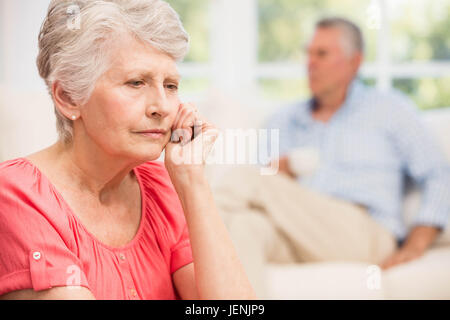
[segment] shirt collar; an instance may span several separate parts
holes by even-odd
[[[350,84],[347,89],[346,99],[345,100],[339,111],[348,110],[358,104],[355,102],[360,93],[364,89],[364,84],[356,77]],[[315,106],[315,101],[314,97],[303,103],[299,104],[295,114],[295,119],[298,124],[307,125],[312,123],[315,121],[312,117],[312,112]]]

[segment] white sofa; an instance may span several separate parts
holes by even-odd
[[[284,265],[270,263],[266,265],[268,292],[268,299],[450,299],[450,220],[447,228],[439,237],[430,250],[422,257],[414,261],[396,266],[383,272],[377,267],[362,263],[340,262],[292,264]],[[261,99],[258,103],[251,97],[235,99],[227,98],[217,93],[208,97],[203,104],[204,111],[212,121],[218,124],[222,128],[259,128],[264,118],[270,113],[277,109]],[[428,125],[450,162],[450,108],[423,112],[423,119]],[[418,210],[420,203],[420,193],[416,190],[410,190],[404,199],[404,216],[407,223]],[[215,166],[209,167],[210,183],[214,184],[220,181],[220,177],[234,166]]]
[[[378,274],[377,270],[366,264],[358,263],[311,263],[299,265],[280,265],[270,264],[267,269],[270,297],[274,299],[450,299],[450,228],[446,228],[432,247],[423,257],[411,262],[396,266]],[[450,109],[424,112],[424,120],[435,135],[450,161]],[[413,190],[405,197],[404,210],[405,219],[408,223],[417,211],[420,203],[420,195],[417,190]],[[372,282],[377,280],[377,275],[380,282],[378,287]]]
[[[267,272],[270,298],[275,299],[450,299],[450,228],[446,228],[432,247],[425,255],[414,261],[396,266],[383,272],[364,263],[314,263],[290,265],[268,265]],[[429,111],[424,113],[424,120],[436,137],[450,161],[450,109],[444,110]],[[413,190],[405,197],[404,210],[405,221],[409,222],[418,209],[420,202],[420,195],[417,190]]]
[[[449,227],[432,248],[422,258],[378,274],[376,269],[368,265],[359,263],[316,263],[285,265],[267,264],[267,275],[269,290],[269,298],[274,299],[443,299],[450,299],[450,229]],[[56,140],[55,123],[51,102],[45,90],[38,92],[22,92],[0,87],[0,161],[26,155],[43,148]],[[199,107],[208,118],[221,128],[258,128],[264,118],[275,109],[261,99],[255,101],[255,96],[250,96],[231,99],[214,91],[199,103]],[[423,115],[450,159],[450,107],[446,110],[429,112]],[[420,196],[416,193],[410,193],[405,201],[405,216],[410,217],[417,209]],[[220,180],[220,176],[230,170],[231,166],[208,166],[211,185]]]
[[[292,264],[284,265],[268,263],[266,267],[266,275],[269,299],[428,299],[450,299],[450,220],[449,226],[432,247],[425,255],[417,260],[391,268],[384,272],[375,266],[362,263],[341,262]],[[239,98],[231,98],[217,92],[212,92],[200,105],[207,117],[221,128],[259,128],[264,120],[270,113],[276,111],[277,105],[251,96],[239,96]],[[428,125],[450,161],[450,107],[439,110],[423,112],[423,119]],[[405,196],[404,209],[404,216],[407,223],[417,211],[420,204],[420,193],[416,190],[412,190]],[[234,166],[213,165],[208,168],[211,184],[219,183],[221,176],[226,174],[229,170],[233,170]]]

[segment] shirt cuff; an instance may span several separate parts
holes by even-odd
[[[32,289],[35,291],[40,291],[49,289],[55,287],[59,287],[82,286],[90,289],[88,283],[87,279],[83,271],[78,265],[74,264],[63,267],[49,267],[46,260],[46,257],[43,251],[32,250],[29,254],[29,269],[26,269],[10,273],[4,276],[0,280],[0,295],[15,291],[27,289]]]
[[[443,230],[444,230],[448,223],[449,215],[443,211],[435,210],[429,209],[431,210],[424,210],[419,213],[413,220],[411,226],[412,227],[422,225],[431,226],[439,228]]]
[[[72,286],[80,286],[85,287],[90,290],[89,286],[84,273],[81,273],[80,282],[72,284],[70,282],[70,274],[66,273],[66,268],[48,268],[48,275],[40,277],[40,274],[34,274],[35,279],[44,279],[46,284],[45,287],[39,286],[39,282],[37,283],[32,281],[31,270],[23,270],[12,273],[5,276],[0,279],[0,296],[11,292],[28,289],[32,289],[35,291],[39,291],[55,287]]]
[[[171,273],[172,274],[179,269],[184,266],[194,261],[193,260],[193,259],[191,247],[189,243],[188,242],[185,246],[178,248],[172,252],[171,259],[170,271]]]

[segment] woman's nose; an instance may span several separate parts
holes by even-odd
[[[168,101],[164,87],[158,87],[160,86],[150,89],[148,95],[147,108],[146,112],[148,116],[154,117],[156,116],[163,117],[167,115],[169,111]]]

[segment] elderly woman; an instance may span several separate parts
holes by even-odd
[[[254,294],[216,208],[204,174],[204,160],[217,135],[217,130],[200,116],[192,104],[181,104],[177,92],[180,79],[175,62],[181,60],[188,49],[188,38],[177,15],[166,2],[158,0],[132,0],[76,1],[78,7],[74,10],[72,1],[52,0],[39,36],[39,55],[37,61],[40,74],[45,81],[54,102],[59,140],[53,145],[37,153],[0,164],[0,295],[6,299],[250,299]],[[171,138],[179,129],[183,130],[178,143]],[[164,163],[155,161],[165,151]]]

